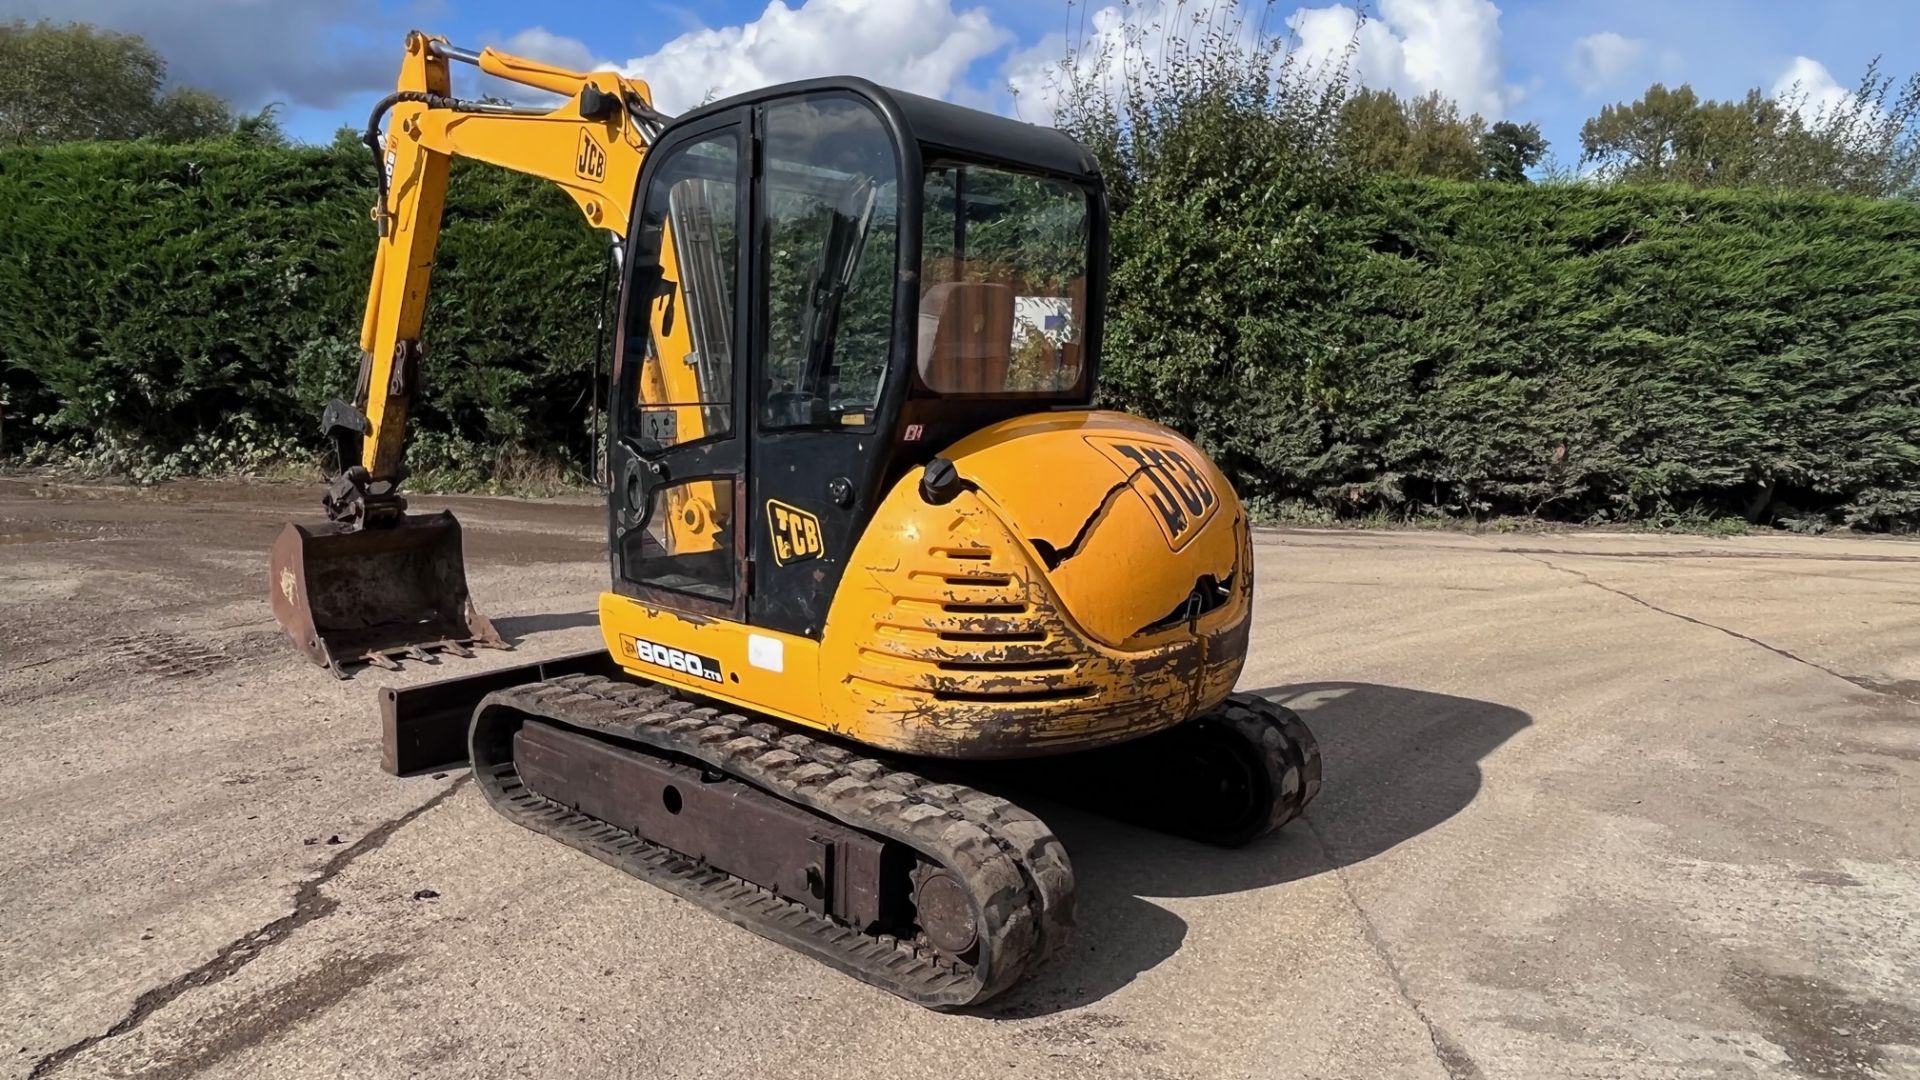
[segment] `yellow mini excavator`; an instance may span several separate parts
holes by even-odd
[[[1319,750],[1296,715],[1234,688],[1247,649],[1254,582],[1249,522],[1228,480],[1193,443],[1154,422],[1091,407],[1100,359],[1109,216],[1091,155],[1066,134],[841,77],[786,84],[714,102],[672,120],[654,110],[646,84],[609,72],[577,73],[413,33],[396,90],[376,107],[367,136],[378,162],[377,247],[356,396],[330,404],[322,422],[344,465],[325,493],[326,525],[289,525],[274,548],[269,580],[276,613],[296,645],[333,670],[500,642],[470,599],[452,515],[408,515],[400,492],[407,407],[429,373],[420,327],[451,158],[463,155],[553,180],[616,242],[620,285],[608,419],[610,588],[600,596],[601,671],[560,674],[535,665],[432,683],[440,711],[457,711],[474,775],[489,802],[507,817],[901,997],[932,1007],[967,1006],[1005,990],[1064,942],[1072,920],[1073,877],[1061,844],[1036,816],[957,780],[990,759],[1042,793],[1213,844],[1241,845],[1295,817],[1320,788]],[[482,103],[451,96],[451,62],[565,97],[552,109]]]

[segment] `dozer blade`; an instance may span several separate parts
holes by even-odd
[[[286,525],[272,548],[269,572],[270,596],[275,617],[298,648],[342,679],[347,666],[370,663],[387,668],[397,668],[396,657],[422,658],[436,649],[471,657],[469,646],[506,648],[493,626],[472,604],[465,573],[460,526],[451,512],[402,516],[394,526],[353,530],[340,524]]]

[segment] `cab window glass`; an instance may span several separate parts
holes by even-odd
[[[766,109],[765,143],[767,339],[760,386],[762,424],[768,428],[857,427],[871,424],[885,375],[892,337],[899,187],[892,142],[878,116],[865,102],[847,97],[817,97],[772,105]]]
[[[1071,183],[978,165],[935,165],[925,175],[917,360],[920,377],[929,389],[943,393],[1063,395],[1076,392],[1082,381],[1087,267],[1090,242],[1087,193]]]
[[[737,145],[729,131],[674,149],[675,159],[657,175],[648,194],[639,231],[644,249],[637,256],[657,261],[661,270],[647,309],[647,334],[630,406],[633,411],[628,429],[638,448],[648,452],[730,435],[732,429],[733,327],[737,261],[736,178]]]

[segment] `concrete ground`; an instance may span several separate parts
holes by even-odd
[[[0,1060],[9,1076],[292,1077],[1424,1077],[1920,1077],[1920,545],[1874,540],[1285,531],[1259,537],[1259,618],[1243,685],[1298,707],[1324,744],[1327,788],[1303,821],[1243,852],[1221,852],[1037,804],[1070,848],[1081,887],[1076,943],[1036,980],[971,1016],[926,1013],[813,964],[493,815],[461,773],[397,780],[379,770],[375,689],[591,645],[595,594],[607,578],[594,503],[445,499],[463,515],[475,592],[519,651],[340,682],[297,658],[275,631],[264,599],[265,551],[282,519],[309,516],[307,491],[179,484],[148,492],[0,479],[0,867]]]

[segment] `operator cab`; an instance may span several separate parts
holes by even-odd
[[[649,605],[818,637],[850,551],[880,502],[900,477],[965,435],[1002,419],[1052,408],[1085,408],[1093,396],[1103,311],[1107,212],[1097,168],[1083,146],[1059,132],[842,77],[789,84],[717,102],[681,117],[663,132],[645,159],[627,243],[609,463],[614,590]]]

